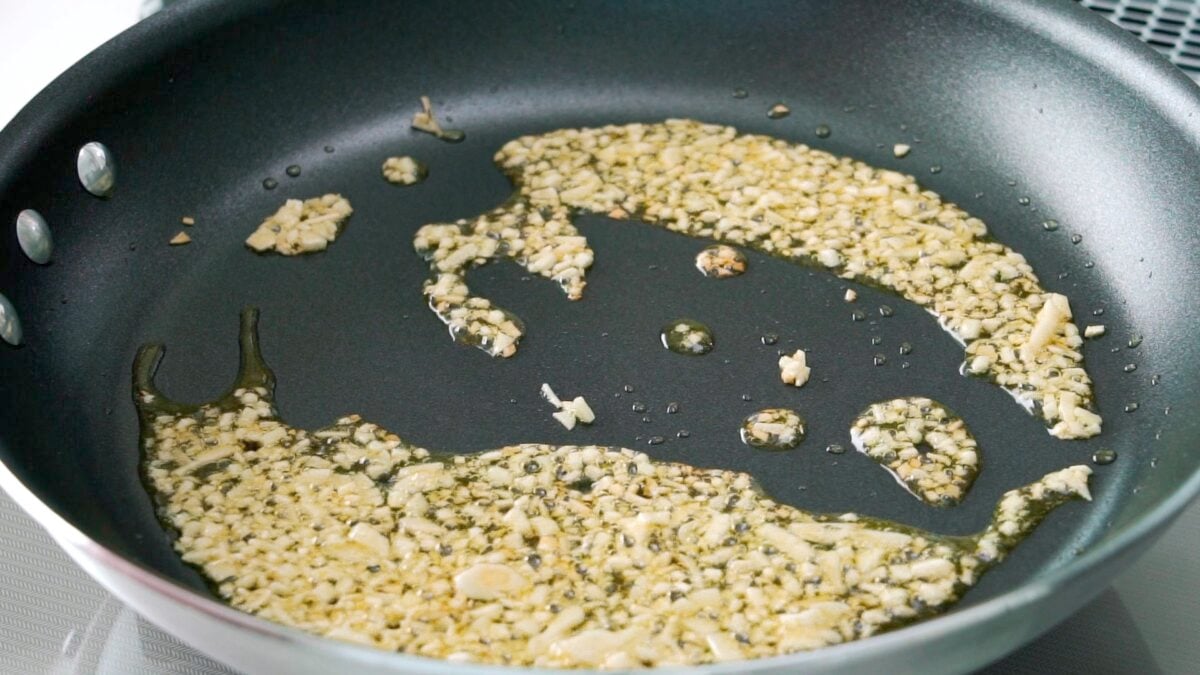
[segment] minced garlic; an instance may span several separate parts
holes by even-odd
[[[465,326],[464,331],[495,330],[494,322],[477,319],[495,309],[489,300],[472,295],[465,282],[465,270],[493,259],[512,258],[531,272],[558,281],[571,299],[581,298],[594,254],[571,220],[575,213],[584,212],[639,219],[687,235],[750,248],[800,262],[816,261],[839,276],[889,288],[936,315],[943,326],[964,343],[970,370],[997,382],[1028,408],[1038,411],[1059,438],[1083,438],[1099,432],[1099,417],[1092,413],[1092,383],[1082,364],[1081,336],[1055,294],[1046,292],[1022,255],[987,237],[987,225],[932,192],[921,189],[913,177],[761,135],[739,135],[734,128],[673,119],[664,123],[561,130],[517,139],[501,147],[495,158],[517,187],[509,204],[476,218],[420,228],[413,244],[429,260],[433,275],[424,287],[431,306],[445,322]],[[1057,402],[1066,391],[1075,395],[1071,419],[1068,423]]]
[[[410,156],[394,156],[386,159],[382,167],[382,172],[385,179],[394,184],[403,185],[412,185],[424,180],[428,172],[425,166]]]
[[[962,419],[954,415],[943,406],[927,398],[908,397],[873,404],[856,418],[851,428],[851,439],[856,448],[882,465],[913,495],[934,506],[953,506],[963,499],[977,476],[980,465],[979,449],[975,440]],[[928,452],[922,452],[920,446],[927,448]]]
[[[558,397],[548,383],[543,383],[541,387],[541,395],[550,403],[559,410],[551,415],[567,429],[572,430],[578,421],[588,426],[593,423],[595,419],[594,411],[582,396],[576,396],[573,400],[563,401]]]
[[[275,213],[267,218],[246,240],[246,245],[253,250],[260,253],[273,251],[282,255],[296,255],[324,250],[337,237],[343,222],[354,212],[349,202],[339,194],[327,194],[323,196],[305,200],[290,199]]]
[[[1070,467],[1003,495],[988,526],[976,535],[948,537],[851,514],[822,517],[773,501],[756,489],[748,474],[656,462],[632,450],[592,446],[517,445],[477,454],[439,457],[353,415],[312,433],[279,420],[253,334],[246,331],[238,387],[217,403],[189,408],[166,400],[150,379],[161,352],[152,346],[138,353],[135,397],[142,422],[145,475],[164,523],[174,531],[173,548],[208,579],[222,598],[243,611],[329,637],[417,655],[466,662],[545,667],[630,668],[707,663],[770,656],[853,641],[945,611],[1054,507],[1074,496],[1087,497],[1087,466]]]

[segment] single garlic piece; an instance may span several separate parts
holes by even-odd
[[[778,362],[781,379],[784,383],[800,387],[804,385],[809,379],[811,370],[806,363],[806,353],[802,350],[798,350],[792,355],[781,356]]]
[[[506,565],[495,563],[482,563],[473,566],[455,576],[454,581],[456,590],[468,598],[479,600],[493,600],[505,595],[521,590],[528,585],[528,581],[516,571]]]

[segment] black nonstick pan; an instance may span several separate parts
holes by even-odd
[[[1200,240],[1200,96],[1190,81],[1122,32],[1067,1],[748,2],[286,3],[254,1],[180,4],[119,36],[59,78],[0,133],[0,223],[12,224],[23,209],[39,210],[54,236],[54,253],[48,266],[26,259],[11,228],[0,235],[0,286],[23,325],[23,346],[0,350],[0,482],[91,574],[156,623],[227,664],[252,672],[467,672],[468,667],[338,643],[266,622],[223,606],[172,550],[138,476],[137,418],[130,397],[130,369],[139,344],[166,344],[157,382],[172,398],[199,403],[221,394],[236,374],[239,311],[259,307],[262,349],[277,377],[280,412],[293,425],[314,429],[354,411],[424,446],[465,452],[525,441],[625,445],[667,460],[748,471],[778,500],[818,512],[856,511],[951,535],[978,531],[1002,492],[1109,449],[1118,459],[1093,469],[1093,502],[1063,506],[948,615],[861,642],[761,661],[697,668],[708,672],[956,672],[982,665],[1031,639],[1082,605],[1146,547],[1200,488],[1200,281],[1195,262]],[[419,292],[428,268],[411,248],[417,227],[473,215],[505,201],[511,187],[490,159],[503,142],[529,132],[686,116],[771,135],[902,171],[986,221],[996,238],[1026,255],[1047,289],[1070,296],[1077,324],[1104,323],[1107,334],[1083,346],[1105,432],[1087,441],[1059,441],[996,386],[958,374],[963,351],[923,310],[884,292],[753,253],[748,274],[727,283],[702,283],[691,262],[704,243],[638,223],[589,216],[577,222],[597,253],[585,299],[569,303],[555,285],[503,263],[473,271],[471,284],[523,318],[529,331],[517,357],[503,361],[451,341]],[[927,395],[950,405],[970,423],[986,455],[979,481],[961,506],[939,510],[917,502],[866,456],[824,452],[829,444],[849,445],[848,423],[867,403],[903,394]],[[296,259],[253,256],[241,242],[283,199],[346,194],[356,213],[328,252]],[[751,452],[737,440],[737,425],[744,415],[771,404],[798,407],[809,417],[808,440],[789,453]],[[661,349],[658,329],[681,315],[704,320],[717,334],[717,350],[704,358],[684,359]],[[109,147],[118,169],[115,190],[104,200],[85,192],[76,175],[76,153],[92,140]],[[537,389],[544,382],[588,396],[599,421],[568,433],[551,419]],[[802,396],[779,387],[773,354],[807,348],[814,376]],[[403,190],[381,180],[382,159],[405,153],[428,163],[428,180]],[[426,94],[445,125],[465,130],[465,141],[450,145],[408,127]],[[191,245],[168,246],[184,215],[195,219]],[[866,320],[855,321],[841,294],[854,287]],[[780,101],[792,112],[780,120],[765,113]],[[892,153],[897,142],[913,147],[902,160]]]

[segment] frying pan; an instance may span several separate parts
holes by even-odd
[[[0,291],[12,301],[24,326],[25,345],[0,351],[0,482],[87,571],[157,624],[234,667],[253,672],[460,672],[493,670],[393,654],[311,636],[229,609],[174,554],[138,478],[137,420],[129,398],[131,362],[139,344],[159,340],[168,346],[157,382],[175,400],[214,399],[235,376],[238,310],[260,307],[262,348],[278,379],[278,402],[288,422],[311,429],[355,411],[421,445],[464,452],[527,441],[634,446],[660,459],[748,471],[778,500],[814,511],[855,511],[949,534],[978,531],[1001,493],[1108,448],[1119,456],[1093,476],[1094,502],[1064,506],[944,617],[856,643],[753,662],[697,668],[706,672],[955,672],[980,666],[1031,639],[1085,603],[1157,536],[1200,487],[1200,344],[1194,205],[1200,200],[1200,99],[1191,82],[1131,38],[1066,1],[660,3],[538,2],[395,3],[250,1],[181,4],[120,35],[59,78],[0,133],[0,223],[31,207],[45,215],[57,247],[49,266],[24,258],[11,229],[0,236]],[[690,263],[704,243],[641,224],[581,216],[578,223],[598,256],[584,300],[569,303],[551,282],[527,279],[511,264],[490,265],[472,273],[472,286],[523,317],[529,332],[517,357],[501,361],[451,341],[419,293],[427,268],[411,249],[416,227],[471,215],[503,202],[510,188],[490,157],[509,138],[553,129],[686,116],[777,136],[906,172],[986,221],[997,238],[1026,255],[1048,289],[1070,296],[1078,323],[1104,323],[1108,334],[1083,348],[1106,430],[1087,441],[1058,441],[996,386],[957,374],[962,351],[923,310],[882,292],[752,253],[750,273],[728,282],[701,279]],[[847,444],[849,420],[872,401],[908,394],[934,397],[957,410],[977,434],[985,466],[969,497],[955,509],[934,509],[916,501],[864,455],[823,453],[826,444]],[[326,253],[295,259],[253,256],[241,242],[283,199],[344,193],[356,208],[347,229]],[[756,453],[736,441],[741,417],[771,404],[796,407],[809,418],[809,439],[791,453]],[[681,315],[705,321],[716,332],[717,349],[703,358],[681,358],[658,347],[658,328]],[[108,200],[85,193],[75,175],[75,153],[90,140],[109,146],[119,168],[116,189]],[[536,395],[541,382],[589,396],[599,422],[567,433]],[[430,94],[443,123],[466,130],[465,143],[447,144],[408,128],[420,95]],[[807,348],[815,377],[804,390],[786,390],[776,382],[775,349]],[[413,154],[431,167],[424,184],[398,189],[379,177],[383,158]],[[183,215],[196,218],[192,245],[168,247]],[[855,287],[869,320],[853,321],[841,293]],[[792,109],[783,120],[764,115],[778,101]],[[901,141],[914,148],[903,160],[891,153]]]

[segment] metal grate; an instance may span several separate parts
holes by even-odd
[[[1161,53],[1195,80],[1200,81],[1200,3],[1195,0],[1078,0],[1083,6],[1103,14],[1112,22],[1132,33]]]

